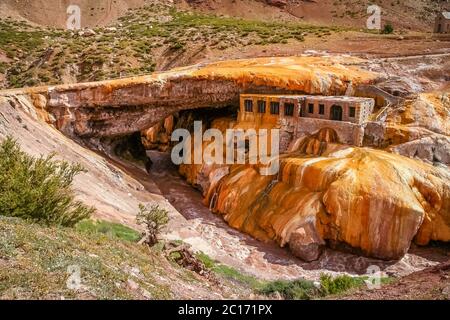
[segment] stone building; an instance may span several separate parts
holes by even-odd
[[[244,122],[246,115],[252,114],[251,118],[260,119],[267,122],[273,122],[274,119],[282,118],[288,121],[298,118],[313,118],[325,120],[351,122],[349,123],[362,124],[367,122],[374,109],[374,99],[368,98],[341,96],[313,96],[291,95],[273,95],[243,94],[240,98],[240,110]]]
[[[238,120],[238,126],[244,128],[252,127],[257,128],[280,128],[282,140],[280,144],[282,151],[286,150],[292,140],[302,136],[311,134],[323,128],[330,128],[336,131],[342,143],[358,146],[362,144],[365,124],[369,121],[375,106],[375,99],[369,98],[341,96],[284,95],[242,94],[240,98],[240,110]]]
[[[434,32],[437,33],[450,33],[450,12],[442,12],[436,17],[435,22]]]

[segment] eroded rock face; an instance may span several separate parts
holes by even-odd
[[[142,132],[142,142],[144,146],[148,150],[152,150],[157,149],[163,152],[169,150],[170,136],[174,129],[174,117],[175,116],[171,115],[154,126]]]
[[[417,158],[426,161],[430,163],[435,163],[450,164],[450,137],[438,135],[432,135],[427,137],[422,138],[391,147],[390,149],[393,152],[413,158]]]
[[[415,98],[405,103],[405,107],[390,115],[387,119],[388,125],[401,125],[410,128],[420,128],[428,130],[435,133],[450,136],[450,103],[448,93],[422,93]]]
[[[434,92],[418,94],[387,114],[386,123],[377,123],[373,122],[368,124],[365,131],[365,145],[381,148],[412,158],[420,159],[429,163],[438,163],[450,165],[450,100],[447,92]]]
[[[351,148],[341,145],[331,129],[324,129],[298,142],[296,153],[282,156],[279,176],[261,176],[256,166],[198,165],[179,168],[191,183],[203,191],[206,204],[215,212],[222,215],[231,226],[262,240],[275,240],[282,246],[289,246],[296,255],[308,261],[317,259],[323,246],[328,242],[341,243],[361,251],[370,256],[385,259],[398,259],[407,251],[412,241],[426,245],[430,240],[450,241],[450,173],[447,167],[437,167],[392,153],[364,148]],[[116,137],[146,129],[159,123],[168,134],[173,123],[161,123],[171,115],[182,110],[224,106],[237,103],[240,92],[299,92],[313,94],[344,94],[350,81],[355,85],[375,81],[378,75],[357,69],[358,59],[333,57],[299,57],[295,58],[268,58],[222,62],[179,69],[146,77],[55,87],[35,88],[4,93],[13,96],[28,96],[33,102],[36,109],[29,110],[67,134],[84,137]],[[372,130],[383,148],[404,154],[435,159],[446,159],[445,148],[436,148],[437,135],[448,137],[448,104],[443,96],[440,100],[421,94],[416,100],[390,115],[386,124]],[[166,141],[169,136],[154,138],[155,131],[147,132],[149,143]],[[223,130],[232,125],[229,121],[217,121],[213,126]],[[405,144],[421,142],[415,146]]]
[[[446,168],[437,168],[430,165],[387,152],[362,148],[348,148],[316,158],[290,156],[281,160],[281,170],[278,177],[260,176],[257,170],[250,166],[236,166],[231,168],[230,174],[223,178],[213,192],[209,191],[211,206],[214,212],[221,214],[230,225],[263,240],[275,239],[281,246],[289,245],[295,254],[306,260],[314,260],[320,253],[320,248],[326,240],[336,243],[342,243],[359,250],[369,256],[384,259],[399,259],[406,253],[412,241],[423,245],[432,240],[450,241],[450,171]]]
[[[315,225],[315,220],[310,219],[312,220],[301,226],[292,232],[289,243],[289,248],[294,255],[300,258],[305,261],[314,261],[320,258],[325,242],[317,232]]]

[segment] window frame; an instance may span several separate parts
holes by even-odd
[[[244,111],[248,113],[253,113],[253,100],[251,99],[245,99],[244,102]]]
[[[308,103],[308,113],[310,114],[314,114],[315,108],[315,104],[313,103]]]
[[[293,117],[294,116],[295,104],[296,103],[290,102],[285,102],[284,105],[284,116],[291,117]],[[288,106],[290,111],[288,114]]]
[[[325,104],[319,104],[319,115],[325,115]]]
[[[356,118],[356,107],[350,106],[349,109],[349,118]]]
[[[267,109],[267,102],[264,100],[258,100],[257,103],[257,112],[260,114],[265,114]]]
[[[280,102],[278,101],[271,101],[270,104],[270,114],[273,115],[279,115],[280,113]],[[276,106],[276,112],[274,111],[275,109]]]

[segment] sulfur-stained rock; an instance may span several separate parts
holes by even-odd
[[[303,137],[293,142],[292,146],[289,151],[297,151],[304,154],[320,156],[321,155],[334,144],[337,144],[339,141],[336,131],[330,128],[324,128],[319,130],[319,131],[308,136]]]
[[[321,157],[313,158],[290,155],[281,159],[281,170],[277,178],[262,176],[252,166],[236,166],[232,168],[229,175],[223,178],[214,191],[209,191],[208,194],[215,194],[216,199],[212,206],[213,211],[222,215],[231,226],[250,234],[261,240],[275,239],[281,246],[289,245],[299,257],[309,260],[316,257],[324,240],[345,244],[361,251],[369,256],[384,259],[399,259],[405,254],[413,240],[419,244],[425,244],[432,240],[450,241],[450,171],[444,167],[438,168],[419,161],[383,151],[364,148],[347,148],[331,153],[325,152]]]
[[[367,124],[365,132],[365,145],[384,148],[388,151],[434,163],[450,164],[450,103],[448,97],[448,93],[442,92],[434,92],[430,93],[422,93],[407,101],[396,109],[389,112],[385,123],[372,122]]]

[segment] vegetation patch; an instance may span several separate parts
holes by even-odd
[[[50,227],[37,224],[31,224],[21,219],[0,216],[0,264],[0,299],[143,299],[147,298],[162,299],[174,298],[168,284],[179,280],[177,273],[184,274],[187,270],[168,268],[165,258],[150,250],[129,241],[120,239],[112,239],[100,232],[87,233],[76,228]],[[128,284],[131,280],[137,288],[130,288]],[[162,278],[167,279],[163,283],[158,280]]]
[[[85,171],[79,164],[69,164],[68,162],[55,160],[53,155],[36,158],[29,155],[22,151],[16,141],[9,137],[0,144],[0,214],[5,216],[18,217],[34,222],[50,225],[65,226],[69,227],[84,219],[88,218],[96,210],[76,200],[72,187],[74,176]]]
[[[371,280],[366,276],[354,276],[342,275],[334,277],[328,274],[321,274],[320,281],[316,282],[304,279],[266,281],[247,274],[244,274],[234,268],[218,263],[207,255],[200,252],[195,256],[209,269],[219,276],[231,279],[250,288],[257,294],[274,298],[280,298],[290,300],[302,300],[321,299],[332,296],[337,296],[362,288],[366,285],[366,281]],[[389,284],[393,278],[385,277],[381,277],[381,285]]]
[[[126,226],[121,224],[105,221],[84,220],[76,224],[76,230],[82,233],[93,235],[104,235],[112,239],[119,239],[124,241],[133,242],[137,242],[141,238],[141,234],[137,231]]]
[[[206,268],[210,270],[214,273],[219,276],[236,282],[240,284],[250,288],[256,290],[262,285],[261,281],[255,277],[251,275],[243,273],[238,270],[234,268],[217,262],[203,252],[196,253],[196,258],[203,263]]]
[[[304,279],[287,280],[265,281],[248,274],[243,273],[236,269],[226,265],[219,263],[204,253],[200,252],[195,255],[204,265],[207,268],[220,277],[232,280],[251,289],[257,294],[266,296],[291,300],[300,300],[321,299],[330,296],[339,295],[365,286],[366,282],[369,278],[365,276],[357,277],[352,277],[347,275],[343,275],[334,277],[328,274],[321,274],[320,281],[316,282]],[[381,284],[385,284],[390,282],[391,278],[381,278]]]

